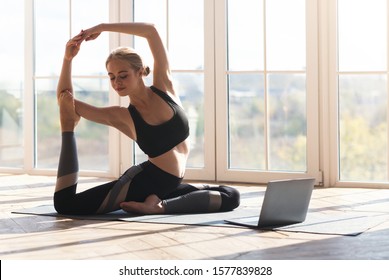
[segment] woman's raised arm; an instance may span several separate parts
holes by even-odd
[[[73,90],[72,81],[71,74],[72,76],[72,62],[73,58],[77,55],[80,49],[80,46],[82,42],[82,33],[81,33],[69,40],[66,45],[64,57],[61,71],[58,84],[57,87],[57,97],[62,92],[67,90],[73,94],[74,94]]]
[[[83,31],[82,38],[87,41],[96,39],[100,34],[102,32],[115,32],[134,35],[145,38],[148,42],[152,54],[154,59],[153,76],[153,84],[155,86],[163,91],[168,91],[174,95],[174,90],[171,82],[169,62],[167,52],[156,27],[152,24],[146,23],[130,23],[103,23]]]

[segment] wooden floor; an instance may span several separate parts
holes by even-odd
[[[28,215],[12,214],[11,211],[51,203],[54,181],[54,177],[0,174],[0,259],[13,259],[57,259],[92,259],[135,259],[139,260],[160,259],[201,259],[226,259],[230,260],[241,259],[314,259],[318,260],[337,259],[389,259],[389,221],[382,224],[356,237],[337,236],[314,234],[274,232],[237,228],[156,224],[110,221],[90,221]],[[389,209],[382,209],[382,201],[389,200],[389,190],[369,189],[349,189],[330,188],[326,189],[315,189],[311,203],[311,207],[321,208],[332,207],[337,204],[343,205],[367,204],[371,210],[377,207],[377,211],[389,211]],[[80,178],[83,189],[108,180],[92,178]],[[263,189],[259,186],[237,186],[241,192],[252,191],[253,187]]]

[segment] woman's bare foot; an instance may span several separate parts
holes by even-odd
[[[58,96],[58,102],[60,110],[60,118],[61,128],[62,132],[69,131],[73,131],[75,127],[80,119],[80,116],[76,113],[75,109],[74,98],[71,92],[67,90],[61,92]]]
[[[135,201],[123,202],[119,205],[124,211],[128,212],[146,214],[162,214],[166,211],[165,210],[159,197],[153,194],[149,196],[148,196],[144,202],[133,202]]]

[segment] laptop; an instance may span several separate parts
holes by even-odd
[[[306,178],[302,179],[295,179],[271,181],[268,183],[259,216],[243,217],[236,219],[226,220],[227,223],[254,228],[263,229],[269,229],[303,222],[306,218],[311,197],[314,186],[315,180],[314,178]]]

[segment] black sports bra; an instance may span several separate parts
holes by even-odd
[[[189,126],[187,117],[183,109],[166,93],[152,86],[149,88],[165,101],[166,101],[173,110],[174,114],[171,119],[159,125],[151,125],[144,121],[137,109],[131,104],[129,105],[128,109],[134,122],[137,136],[137,140],[136,141],[141,150],[151,158],[153,158],[163,154],[170,150],[183,141],[189,136]]]

